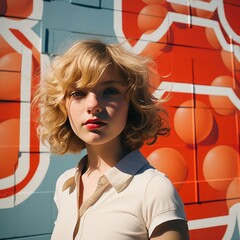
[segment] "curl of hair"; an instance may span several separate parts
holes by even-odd
[[[51,61],[48,73],[42,81],[37,90],[34,101],[38,106],[40,110],[40,114],[38,132],[44,144],[49,144],[51,151],[58,154],[62,154],[66,152],[79,152],[85,147],[85,143],[78,137],[74,133],[70,125],[66,108],[65,98],[70,88],[75,87],[86,87],[90,88],[96,85],[106,67],[110,65],[114,66],[123,79],[127,90],[126,91],[129,102],[129,113],[127,123],[122,134],[122,141],[123,145],[131,149],[141,148],[145,141],[149,144],[153,144],[157,139],[158,135],[168,135],[170,129],[166,120],[167,114],[161,106],[165,100],[160,100],[153,97],[149,90],[150,87],[149,82],[152,77],[156,77],[156,74],[150,70],[154,64],[151,59],[135,54],[126,50],[119,44],[106,44],[97,40],[87,40],[85,41],[79,41],[74,44],[63,54],[56,57]]]

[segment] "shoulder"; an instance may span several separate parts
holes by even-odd
[[[157,200],[160,205],[162,204],[163,208],[169,208],[167,209],[176,208],[182,208],[183,206],[181,199],[173,184],[169,178],[163,173],[153,168],[148,170],[144,173],[147,175],[147,182],[145,192],[145,200],[147,204],[151,204],[152,201],[153,203]]]
[[[163,173],[154,168],[150,165],[147,166],[135,175],[134,183],[140,194],[141,191],[143,197],[144,205],[142,206],[150,206],[151,204],[155,204],[157,203],[165,208],[171,208],[182,207],[182,202],[173,184],[169,178]]]
[[[176,191],[170,179],[163,173],[153,168],[146,171],[146,175],[148,175],[148,179],[146,191],[152,193],[153,190],[160,190],[155,192],[157,192],[163,196],[168,196],[175,193]]]
[[[156,213],[160,214],[166,212],[179,210],[184,213],[184,205],[177,191],[169,178],[163,173],[153,168],[146,171],[145,174],[148,175],[148,180],[145,188],[144,201],[144,205],[146,210],[148,211],[154,209]]]
[[[144,166],[144,168],[139,171],[136,176],[138,176],[140,181],[145,184],[146,188],[149,189],[153,188],[160,189],[158,188],[169,190],[167,189],[172,189],[173,185],[169,178],[168,179],[167,175],[162,172],[159,171],[150,165],[148,164]]]

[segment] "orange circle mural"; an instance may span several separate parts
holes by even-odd
[[[210,186],[217,190],[223,191],[227,189],[232,180],[238,176],[239,170],[239,162],[238,164],[239,159],[238,152],[232,147],[225,145],[221,145],[213,148],[207,153],[204,159],[203,166],[203,170],[204,176],[206,180]]]
[[[188,6],[183,5],[174,3],[170,3],[170,5],[174,11],[179,13],[186,14],[186,15],[190,13],[190,10]]]
[[[165,173],[171,180],[174,184],[176,188],[176,189],[180,189],[182,185],[186,179],[187,178],[188,170],[186,162],[183,156],[176,150],[172,148],[166,147],[162,148],[160,148],[152,152],[147,158],[148,160],[151,164],[153,166],[160,171]]]
[[[9,71],[20,71],[21,69],[21,64],[22,58],[21,54],[15,53],[17,52],[13,52],[8,54],[7,54],[0,58],[0,69],[3,69]]]
[[[231,115],[235,113],[237,109],[233,103],[232,103],[228,97],[222,96],[218,96],[210,95],[209,98],[209,100],[211,104],[214,109],[214,111],[221,115]],[[216,78],[215,78],[211,85],[214,86],[218,86],[225,87],[234,88],[234,80],[232,77],[228,76],[220,76]]]
[[[174,126],[176,131],[178,135],[182,140],[188,144],[194,144],[196,139],[197,144],[198,143],[202,141],[208,137],[212,129],[213,125],[213,118],[212,114],[207,105],[199,101],[196,101],[196,107],[195,109],[193,108],[194,104],[192,99],[181,104],[180,106],[177,110],[174,116]],[[194,131],[196,135],[194,137]]]
[[[0,34],[0,58],[6,54],[13,52],[14,50]]]
[[[20,98],[20,85],[21,77],[19,73],[11,72],[7,72],[3,71],[1,72],[0,73],[0,99],[5,100],[19,100]]]
[[[0,138],[0,160],[1,158],[0,165],[0,179],[3,178],[10,176],[14,173],[18,163],[19,147],[19,136],[20,120],[18,119],[11,119],[0,123],[0,136],[5,136]]]
[[[211,18],[213,16],[213,12],[197,8],[198,9],[194,9],[194,13],[199,17],[206,18]],[[202,0],[202,2],[211,2],[211,0]]]
[[[233,72],[234,70],[239,71],[240,71],[240,61],[238,61],[236,57],[233,54],[233,53],[222,50],[221,53],[221,57],[224,64],[229,70],[229,71]]]
[[[240,182],[239,178],[237,178],[233,180],[230,184],[227,190],[226,196],[227,200],[227,204],[228,208],[229,208],[235,204],[239,203],[240,191]]]
[[[161,4],[165,2],[167,0],[143,0],[143,2],[145,2],[147,4]]]
[[[167,13],[167,10],[159,4],[152,4],[144,7],[139,14],[138,17],[137,21],[139,30],[143,33],[157,29],[161,24],[163,20]]]
[[[209,43],[213,49],[221,49],[222,47],[213,29],[211,28],[206,28],[205,31],[206,36]]]
[[[3,7],[1,8],[6,10],[1,14],[3,14],[7,16],[20,16],[24,18],[26,18],[32,13],[33,7],[33,0],[23,0],[19,1],[13,0],[6,0],[4,3],[0,2],[5,6],[1,6]],[[17,19],[18,18],[14,19],[17,20]]]
[[[166,46],[167,45],[163,43],[151,42],[149,43],[148,43],[146,47],[144,49],[141,54],[144,56],[149,56],[155,59],[155,60],[163,54],[163,51],[162,51]],[[162,40],[165,40],[163,39],[167,37],[165,36],[164,36]]]

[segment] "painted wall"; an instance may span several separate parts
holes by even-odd
[[[161,78],[154,81],[153,85],[162,89],[152,94],[160,98],[171,92],[171,97],[166,106],[172,128],[170,136],[161,138],[152,146],[145,145],[141,150],[151,163],[160,170],[166,172],[174,183],[185,204],[192,240],[203,239],[219,240],[240,239],[240,187],[239,183],[240,171],[239,163],[240,87],[240,0],[90,0],[0,0],[0,152],[0,239],[18,239],[45,240],[50,239],[56,213],[53,197],[56,179],[65,170],[75,166],[82,154],[59,156],[50,154],[47,148],[41,145],[35,133],[36,125],[33,120],[38,113],[34,112],[30,104],[34,87],[39,83],[51,56],[63,51],[75,39],[100,38],[107,42],[124,42],[125,47],[142,55],[152,55],[157,62]]]

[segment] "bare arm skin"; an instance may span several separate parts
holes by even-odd
[[[162,224],[156,227],[151,236],[150,240],[189,240],[189,234],[187,222],[186,222],[182,220],[172,220],[174,221],[169,221]]]

